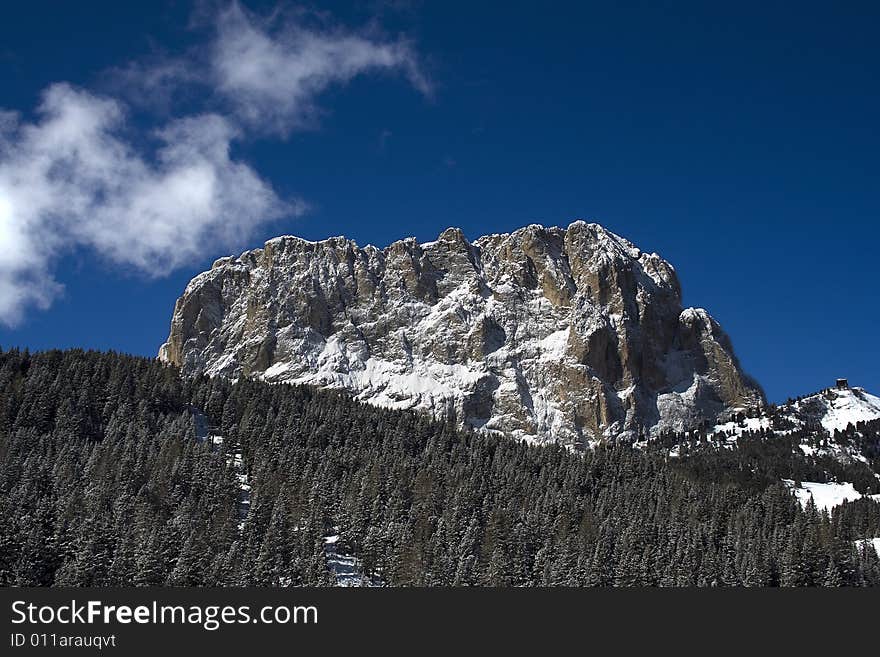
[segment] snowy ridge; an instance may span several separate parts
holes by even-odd
[[[821,428],[829,434],[844,430],[850,425],[854,427],[861,422],[866,422],[880,419],[880,397],[875,396],[858,387],[851,388],[830,388],[780,406],[773,413],[765,411],[757,415],[743,416],[712,426],[710,433],[736,437],[748,432],[768,430],[778,435],[786,435],[797,429]],[[809,455],[813,449],[805,445],[803,449]]]
[[[738,438],[747,432],[769,432],[778,436],[790,435],[796,431],[804,431],[804,437],[798,447],[806,457],[829,457],[841,463],[853,463],[858,462],[871,465],[860,444],[859,432],[855,432],[855,439],[840,441],[834,438],[835,432],[857,427],[858,423],[880,420],[880,398],[866,392],[863,388],[848,388],[830,388],[783,405],[772,412],[750,417],[741,416],[735,420],[715,425],[709,433],[726,436],[729,445],[735,445]],[[839,497],[849,495],[849,491],[838,489],[833,493]],[[880,474],[875,474],[880,480]]]
[[[830,433],[836,430],[843,430],[850,424],[880,419],[880,398],[868,393],[862,388],[855,387],[841,389],[831,388],[816,394],[794,402],[789,407],[791,416],[803,422],[819,422]]]
[[[787,403],[773,410],[748,417],[742,414],[730,421],[717,424],[708,431],[716,440],[720,437],[727,439],[716,442],[734,448],[740,437],[747,433],[762,433],[766,435],[787,436],[798,432],[802,437],[796,448],[806,457],[829,457],[843,464],[863,464],[870,467],[871,461],[866,457],[860,442],[864,435],[858,431],[859,423],[880,420],[880,398],[866,392],[863,388],[840,385]],[[880,502],[880,495],[864,496],[856,490],[852,483],[831,481],[826,483],[805,481],[798,485],[790,479],[782,479],[804,507],[811,498],[819,509],[831,510],[847,501],[852,501],[866,497]],[[856,429],[845,438],[835,437],[835,433],[849,429]],[[875,471],[874,475],[880,481],[880,475]]]

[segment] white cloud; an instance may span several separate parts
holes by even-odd
[[[344,84],[361,74],[381,72],[402,75],[425,96],[431,95],[431,85],[422,71],[419,59],[412,45],[405,39],[390,40],[376,35],[375,30],[357,32],[336,27],[305,27],[309,12],[276,11],[264,17],[245,9],[237,2],[230,2],[225,8],[194,22],[201,27],[208,27],[208,45],[191,49],[181,58],[164,53],[109,70],[106,76],[111,88],[120,89],[133,104],[166,112],[175,100],[192,96],[193,89],[208,93],[215,110],[230,114],[245,127],[262,135],[273,134],[285,137],[295,130],[313,126],[319,111],[317,104],[318,96],[333,85]]]
[[[0,318],[9,325],[19,320],[26,305],[47,306],[60,289],[50,272],[57,254],[76,247],[91,247],[113,263],[133,267],[150,276],[159,276],[215,250],[234,246],[262,223],[302,208],[296,203],[286,203],[247,165],[230,159],[228,148],[237,131],[225,118],[208,113],[175,121],[154,134],[159,146],[151,156],[138,152],[124,137],[124,108],[114,100],[98,97],[65,84],[55,84],[45,91],[36,122],[7,127],[0,157]]]
[[[310,125],[316,112],[315,101],[319,94],[333,84],[347,82],[361,73],[383,71],[403,73],[415,87],[425,94],[430,93],[430,86],[422,73],[416,55],[406,41],[383,41],[338,30],[320,32],[306,29],[296,24],[286,23],[273,30],[271,21],[263,21],[242,9],[236,2],[218,15],[216,23],[216,36],[211,53],[211,77],[216,88],[232,105],[237,116],[251,128],[284,135],[295,129]]]
[[[230,157],[230,145],[250,132],[287,136],[291,131],[312,124],[318,95],[333,84],[344,84],[361,73],[384,71],[402,72],[423,93],[430,91],[410,46],[402,41],[390,42],[337,30],[318,31],[259,17],[233,3],[217,14],[211,46],[192,61],[163,57],[151,65],[136,62],[116,71],[117,80],[130,89],[140,87],[143,99],[151,97],[171,109],[181,90],[205,100],[203,113],[172,119],[145,136],[127,121],[127,107],[120,101],[60,82],[45,89],[35,119],[24,121],[18,113],[0,110],[0,323],[17,324],[28,307],[47,308],[63,288],[52,271],[62,253],[88,247],[109,262],[159,277],[176,268],[243,245],[256,228],[279,217],[297,215],[304,210],[303,202],[282,200],[251,166]]]

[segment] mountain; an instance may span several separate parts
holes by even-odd
[[[762,433],[780,438],[793,437],[796,441],[796,449],[808,457],[821,459],[826,457],[845,464],[864,464],[875,471],[872,477],[880,480],[880,412],[880,399],[859,387],[850,387],[844,384],[793,400],[775,407],[767,407],[749,417],[741,415],[727,422],[714,426],[708,433],[725,437],[732,443],[746,433]]]
[[[176,304],[168,340],[160,349],[160,358],[181,367],[183,371],[348,389],[360,400],[388,408],[421,410],[466,426],[539,442],[555,440],[578,447],[606,438],[629,437],[722,422],[740,411],[752,412],[765,406],[761,388],[741,370],[728,336],[704,309],[682,308],[680,284],[672,266],[655,253],[647,253],[597,224],[576,221],[566,228],[531,225],[508,234],[487,235],[470,243],[458,228],[448,228],[434,241],[422,244],[410,237],[381,249],[339,237],[313,242],[290,236],[271,239],[261,248],[217,260],[209,270],[194,277]]]

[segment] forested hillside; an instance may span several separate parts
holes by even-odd
[[[880,504],[867,498],[835,508],[831,516],[810,505],[803,509],[777,477],[792,474],[760,467],[760,455],[781,448],[759,437],[744,441],[748,450],[698,449],[671,459],[665,445],[643,450],[620,444],[576,455],[560,447],[532,447],[509,439],[463,432],[411,412],[379,410],[333,392],[252,381],[181,377],[176,368],[155,361],[113,354],[76,351],[33,353],[0,351],[0,585],[15,585],[328,585],[334,582],[326,557],[325,536],[339,534],[338,548],[356,556],[363,571],[389,585],[605,586],[880,585],[880,565],[874,548],[858,540],[880,536]]]

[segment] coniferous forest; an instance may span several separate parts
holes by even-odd
[[[880,564],[875,550],[860,539],[880,536],[880,503],[865,498],[820,513],[811,502],[803,509],[779,478],[822,477],[831,466],[795,455],[791,445],[771,435],[748,435],[736,449],[722,448],[702,437],[668,435],[644,448],[621,443],[579,453],[460,430],[411,412],[383,410],[357,403],[343,394],[239,379],[182,378],[177,370],[157,361],[114,354],[77,351],[0,351],[0,586],[150,586],[319,586],[335,584],[327,559],[326,536],[336,535],[338,549],[355,556],[364,574],[388,586],[870,586],[880,585]],[[874,481],[862,471],[851,473],[865,489]],[[879,426],[866,429],[876,446]],[[672,443],[681,446],[678,456],[669,456]]]

